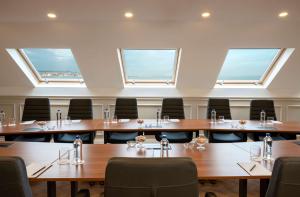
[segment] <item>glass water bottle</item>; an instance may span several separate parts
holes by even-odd
[[[110,112],[108,108],[107,107],[104,111],[104,123],[109,123],[110,121]]]
[[[266,118],[266,113],[263,109],[260,113],[260,121],[262,125],[265,124]]]
[[[266,133],[266,138],[265,136],[263,143],[264,141],[263,146],[263,159],[266,160],[271,160],[272,156],[272,138],[270,134],[271,133]]]
[[[161,145],[161,157],[168,157],[169,143],[168,139],[167,139],[166,135],[162,135],[160,143]]]
[[[216,121],[216,111],[217,110],[213,109],[211,111],[211,122],[215,123]]]
[[[82,140],[81,140],[79,135],[77,135],[75,140],[73,144],[74,150],[74,159],[73,164],[78,165],[83,164],[84,162],[83,157],[82,144]]]

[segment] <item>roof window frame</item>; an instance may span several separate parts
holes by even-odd
[[[274,71],[277,66],[277,65],[280,60],[285,54],[287,50],[287,48],[231,48],[229,49],[228,48],[227,55],[229,51],[229,50],[233,49],[279,49],[278,53],[276,55],[264,73],[260,78],[259,80],[218,80],[217,78],[216,85],[219,86],[242,86],[253,85],[258,86],[256,85],[263,86],[264,86],[268,80],[270,76]],[[226,56],[222,66],[222,68],[226,60],[227,54]]]
[[[117,50],[118,54],[121,71],[122,75],[123,83],[126,87],[128,85],[130,86],[141,85],[152,86],[150,85],[158,86],[162,85],[167,86],[176,86],[177,82],[179,68],[182,50],[181,48],[118,48]],[[160,51],[169,50],[175,50],[174,62],[173,67],[172,80],[129,80],[126,73],[126,64],[124,60],[125,60],[124,53],[125,50],[162,50]]]
[[[16,49],[16,50],[19,55],[24,61],[29,69],[31,71],[35,78],[38,82],[39,83],[44,83],[48,84],[49,83],[63,83],[78,84],[83,84],[84,82],[83,76],[81,79],[64,79],[50,78],[48,79],[42,78],[40,74],[36,69],[32,62],[31,62],[29,58],[26,54],[23,49],[20,48]],[[70,49],[72,53],[73,57],[75,60],[76,61],[75,57],[71,49]]]

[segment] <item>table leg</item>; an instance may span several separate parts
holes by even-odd
[[[74,181],[71,181],[71,197],[76,197],[77,196],[78,188],[78,182]]]
[[[56,182],[54,181],[48,181],[47,184],[47,197],[56,197]]]
[[[268,188],[269,183],[269,179],[260,179],[260,197],[265,197],[266,192]]]
[[[239,182],[239,197],[247,197],[247,179],[240,179]]]

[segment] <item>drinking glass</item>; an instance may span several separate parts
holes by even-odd
[[[219,122],[223,123],[224,121],[225,123],[225,117],[223,116],[219,116]]]
[[[163,118],[164,123],[168,123],[169,121],[169,116],[168,115],[164,115]]]
[[[65,165],[70,163],[70,150],[71,152],[70,148],[64,147],[63,147],[59,149],[59,155],[58,164],[61,165]]]
[[[112,121],[112,123],[118,123],[118,120],[117,115],[114,115]]]
[[[69,125],[72,124],[72,121],[70,116],[67,116],[65,120],[65,124]]]
[[[273,124],[274,118],[275,117],[267,117],[267,124]]]
[[[42,130],[46,130],[46,127],[45,127],[47,123],[46,121],[37,121],[37,125],[39,125],[40,126]]]
[[[207,139],[204,134],[199,134],[199,137],[196,138],[196,142],[198,146],[197,149],[200,150],[205,150],[206,149],[204,145],[206,144],[207,140]]]
[[[103,115],[104,119],[104,123],[109,123],[110,117],[110,112],[108,108],[108,106],[104,111],[104,117]]]
[[[127,144],[129,148],[135,147],[136,145],[136,141],[127,141]]]
[[[250,148],[250,159],[253,161],[259,161],[261,156],[261,147],[258,145],[251,145]]]
[[[16,122],[16,121],[15,117],[11,117],[9,120],[9,125],[11,126],[15,126]]]
[[[238,128],[238,124],[236,123],[231,123],[231,128],[237,129]]]

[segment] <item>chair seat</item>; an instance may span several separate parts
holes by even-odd
[[[121,132],[123,133],[113,132],[111,133],[109,133],[109,143],[127,143],[125,142],[135,140],[136,136],[138,136],[138,132],[133,132],[127,133]]]
[[[18,135],[17,137],[12,140],[12,141],[27,142],[49,142],[51,140],[51,136],[36,136],[28,135],[30,136],[24,135]]]
[[[161,136],[164,135],[166,135],[167,138],[170,143],[181,143],[190,142],[192,139],[191,134],[188,132],[163,132],[162,131]]]
[[[237,142],[241,142],[243,141],[242,137],[239,136],[233,133],[212,133],[211,136],[212,134],[213,143],[224,143]]]
[[[93,143],[93,139],[94,137],[93,133],[76,134],[70,133],[64,133],[62,134],[58,134],[55,138],[55,142],[66,143],[70,143],[74,142],[74,139],[75,141],[77,134],[78,136],[79,134],[80,138],[84,144],[91,144]]]
[[[296,140],[297,138],[296,134],[290,134],[284,133],[280,133],[280,136],[286,140]]]

